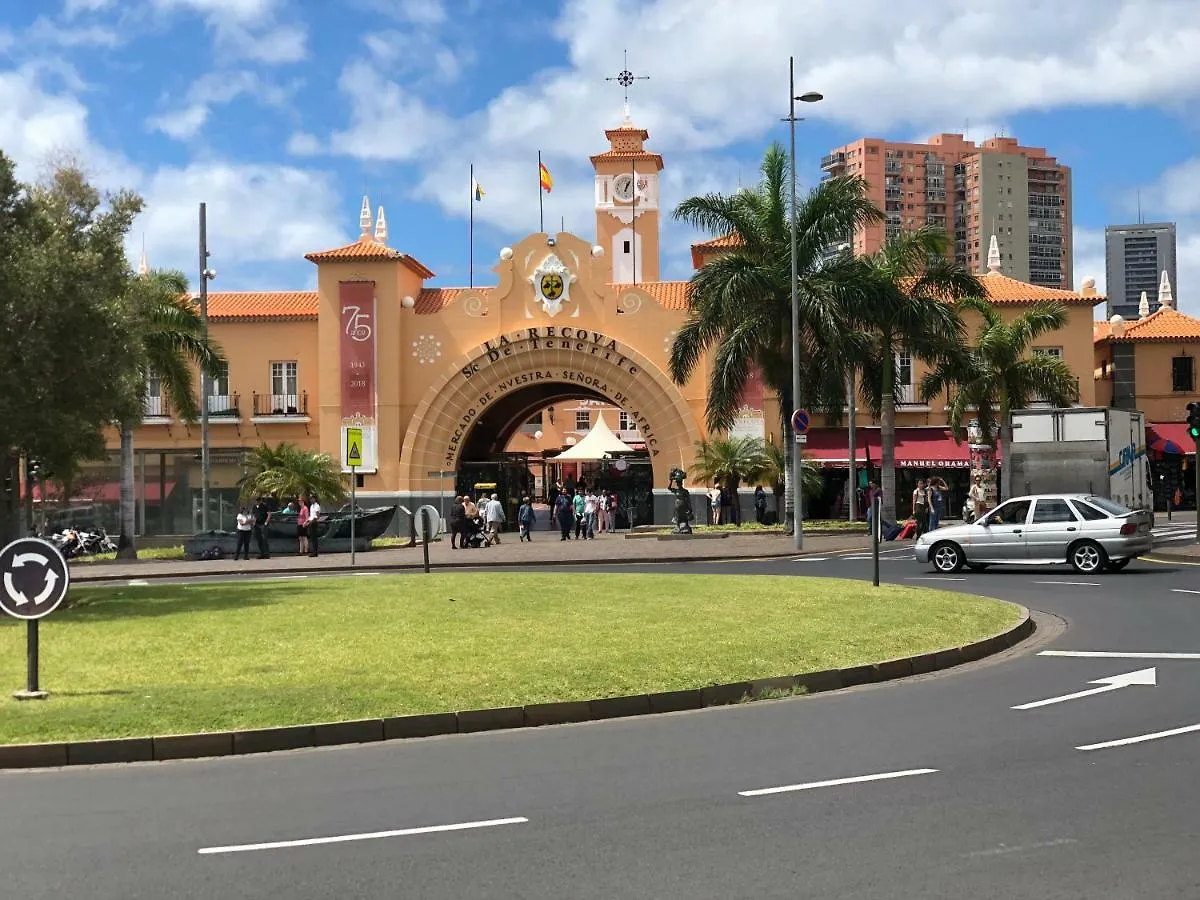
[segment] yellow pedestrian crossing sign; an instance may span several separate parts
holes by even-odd
[[[362,465],[363,429],[356,427],[351,427],[346,429],[346,467],[353,468],[358,467]]]

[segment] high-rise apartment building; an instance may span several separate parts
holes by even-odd
[[[1170,285],[1177,290],[1176,267],[1176,227],[1174,223],[1147,224],[1107,226],[1105,230],[1106,290],[1108,298],[1107,315],[1119,314],[1130,321],[1138,317],[1141,293],[1145,290],[1151,302],[1151,309],[1157,309],[1156,303],[1162,272],[1167,271]]]
[[[855,253],[873,253],[893,234],[926,225],[945,229],[951,240],[955,259],[975,273],[985,271],[990,237],[997,236],[1005,275],[1036,285],[1067,289],[1072,287],[1071,240],[1071,171],[1040,148],[1023,147],[1013,138],[994,137],[978,145],[959,134],[940,134],[921,145],[865,138],[834,150],[821,160],[826,175],[860,175],[868,184],[872,200],[886,213],[885,223],[860,228],[851,240]]]

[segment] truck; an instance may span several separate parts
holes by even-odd
[[[1006,454],[1006,463],[1011,466],[1013,495],[1043,493],[1079,492],[1104,496],[1131,509],[1153,510],[1152,480],[1146,450],[1145,417],[1142,412],[1111,408],[1079,407],[1021,409],[1013,413],[1013,442]]]

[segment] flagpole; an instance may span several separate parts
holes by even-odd
[[[538,182],[539,210],[539,232],[544,232],[544,215],[542,177],[542,161],[541,152],[539,149],[538,154]]]
[[[475,192],[475,183],[473,162],[470,166],[469,201],[469,288],[473,288],[473,248],[474,216]]]
[[[632,283],[636,285],[638,281],[636,263],[637,265],[636,218],[637,186],[636,169],[636,160],[631,160],[631,170],[633,194],[631,224],[632,277]]]

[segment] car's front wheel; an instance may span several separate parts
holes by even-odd
[[[1072,546],[1069,557],[1069,561],[1076,572],[1083,574],[1095,574],[1100,572],[1108,565],[1104,549],[1094,541],[1084,540]]]
[[[934,567],[937,571],[945,574],[954,573],[960,570],[964,563],[962,550],[955,544],[948,542],[937,543],[931,550],[930,557]]]

